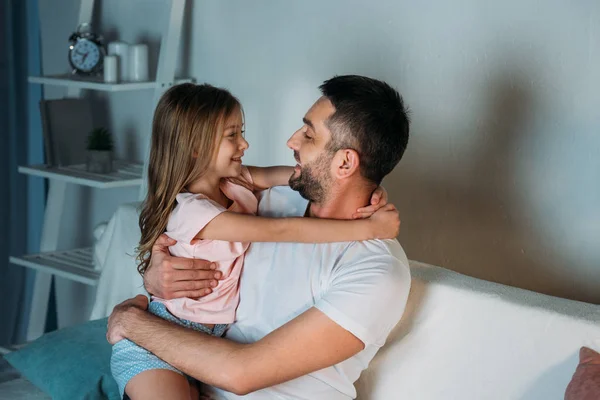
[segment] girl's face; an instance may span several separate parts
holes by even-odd
[[[239,177],[241,173],[242,159],[245,150],[250,146],[243,136],[243,125],[241,112],[237,111],[232,114],[225,122],[217,154],[211,165],[213,170],[220,178]]]

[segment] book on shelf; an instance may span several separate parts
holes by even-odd
[[[87,136],[93,128],[91,101],[86,99],[70,98],[53,100],[40,100],[40,108],[46,160],[46,164],[53,166],[63,166],[86,163]]]

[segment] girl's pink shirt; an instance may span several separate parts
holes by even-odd
[[[215,202],[203,194],[181,193],[177,195],[177,204],[170,216],[166,233],[170,237],[177,240],[177,244],[170,247],[172,256],[203,259],[217,263],[217,269],[223,273],[223,278],[211,294],[198,299],[180,298],[169,300],[153,297],[153,300],[163,303],[170,312],[178,317],[199,323],[212,324],[228,324],[234,322],[236,309],[239,302],[239,280],[244,261],[244,254],[250,244],[246,242],[230,242],[215,240],[194,240],[195,236],[213,219],[221,213],[227,211],[256,215],[258,203],[256,197],[252,191],[243,186],[224,180],[221,184],[221,190],[234,203],[227,209]],[[247,167],[242,167],[241,180],[252,185],[252,179]]]

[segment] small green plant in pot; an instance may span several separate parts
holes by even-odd
[[[113,139],[111,134],[106,128],[96,128],[91,131],[88,137],[87,150],[87,171],[97,173],[110,173],[112,170],[112,161]]]

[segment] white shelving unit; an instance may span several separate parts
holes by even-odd
[[[117,161],[113,163],[114,171],[108,174],[99,174],[86,171],[86,164],[81,164],[62,167],[56,167],[44,165],[24,166],[20,166],[17,170],[21,173],[74,184],[102,189],[118,188],[142,185],[142,180],[143,164],[121,161]]]
[[[93,268],[93,248],[85,248],[28,255],[20,257],[10,257],[10,261],[15,264],[30,268],[46,273],[48,273],[88,285],[96,286],[101,273]]]
[[[101,189],[109,189],[136,186],[140,186],[140,198],[145,194],[144,178],[145,170],[143,164],[119,161],[116,164],[116,171],[109,174],[95,174],[87,172],[84,165],[77,165],[61,167],[50,167],[45,165],[19,166],[19,172],[30,175],[49,179],[49,189],[44,219],[40,249],[41,253],[11,257],[9,262],[37,270],[34,286],[32,304],[27,331],[27,341],[33,340],[43,334],[51,288],[52,277],[65,278],[56,280],[57,315],[59,328],[65,326],[65,317],[70,311],[64,307],[79,301],[71,287],[73,283],[96,286],[101,272],[94,269],[92,247],[66,250],[58,249],[61,219],[66,211],[64,207],[68,185],[81,185]],[[153,90],[153,108],[163,93],[170,87],[176,84],[193,81],[189,79],[174,79],[178,45],[180,40],[185,0],[165,0],[165,8],[162,37],[155,81],[143,82],[106,83],[92,79],[72,79],[70,75],[34,76],[28,78],[30,83],[65,87],[66,97],[80,97],[83,90],[89,90],[113,92]],[[82,23],[91,21],[94,0],[80,0],[78,22],[74,27]],[[151,132],[152,121],[148,120],[146,132]],[[147,156],[149,140],[146,144],[146,160]],[[40,19],[46,17],[40,14]]]
[[[113,92],[155,89],[164,84],[156,81],[140,82],[106,83],[99,79],[94,79],[90,78],[86,79],[74,79],[70,74],[62,74],[64,75],[44,76],[32,76],[27,79],[29,83],[68,87],[71,88]],[[173,83],[178,84],[192,81],[188,79],[177,79]]]

